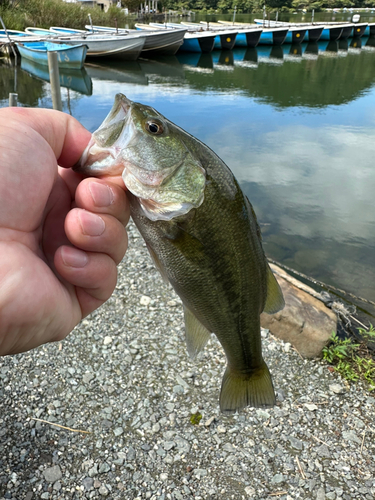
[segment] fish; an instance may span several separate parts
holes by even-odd
[[[216,335],[226,355],[227,364],[222,381],[219,401],[221,412],[230,414],[248,407],[270,407],[277,403],[271,375],[262,355],[260,316],[261,312],[274,313],[285,307],[282,292],[271,270],[263,250],[260,228],[253,208],[230,169],[208,146],[166,118],[150,106],[132,101],[122,94],[117,94],[111,111],[94,134],[74,170],[88,176],[108,176],[121,174],[130,199],[131,216],[145,241],[151,256],[165,281],[171,284],[183,303],[187,350],[193,360],[202,351],[212,334]]]

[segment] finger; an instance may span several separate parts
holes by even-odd
[[[115,263],[109,256],[104,254],[88,253],[73,247],[65,246],[61,246],[57,251],[55,255],[55,266],[57,271],[61,276],[65,280],[76,287],[76,295],[80,305],[83,317],[97,308],[110,297],[116,285],[117,277],[117,269]]]
[[[129,222],[130,212],[129,202],[124,189],[113,183],[108,180],[90,178],[86,178],[77,187],[75,195],[76,205],[91,212],[111,215],[118,219],[124,226]]]
[[[1,120],[3,124],[9,121],[18,122],[19,126],[23,128],[29,126],[42,136],[52,149],[60,165],[64,167],[70,167],[77,163],[83,152],[91,137],[91,133],[80,124],[76,119],[69,115],[58,111],[47,109],[13,107],[1,109]]]
[[[111,257],[116,263],[120,262],[124,256],[127,248],[128,240],[126,230],[121,222],[112,216],[104,214],[97,214],[78,208],[74,208],[68,214],[65,220],[65,232],[70,242],[75,246],[88,252],[95,252],[104,253]]]

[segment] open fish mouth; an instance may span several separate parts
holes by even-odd
[[[120,169],[120,155],[122,150],[127,146],[134,134],[134,129],[131,122],[131,113],[130,113],[132,102],[122,94],[117,94],[115,98],[115,102],[110,112],[98,129],[93,134],[88,144],[79,161],[73,169],[77,172],[86,175],[96,176],[108,174],[115,175],[122,172]],[[111,172],[107,172],[110,168]],[[116,168],[117,164],[119,168]]]

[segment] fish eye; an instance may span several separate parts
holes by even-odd
[[[156,119],[147,121],[145,125],[146,129],[150,134],[155,135],[160,135],[164,132],[164,128],[162,123],[158,120],[154,120]]]

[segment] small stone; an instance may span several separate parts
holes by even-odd
[[[99,494],[103,496],[108,496],[109,492],[109,491],[105,485],[101,485],[98,491],[99,491]]]
[[[106,473],[109,471],[110,471],[110,466],[105,462],[104,462],[100,465],[99,470],[99,474]]]
[[[160,477],[160,480],[164,482],[165,480],[166,482],[168,478],[168,474],[164,473],[161,473],[159,477]]]
[[[88,472],[89,477],[93,477],[97,475],[98,473],[98,464],[95,463],[92,468],[89,469]]]
[[[209,427],[214,421],[215,420],[215,416],[210,417],[205,423],[204,422],[205,427]]]
[[[112,343],[113,339],[111,336],[105,336],[104,339],[103,343],[105,344],[103,345],[108,345]]]
[[[141,296],[140,300],[140,304],[144,306],[148,306],[151,302],[151,298],[148,296],[142,295],[144,296]]]
[[[41,494],[40,498],[43,500],[48,500],[50,498],[50,494],[49,492],[45,492]]]
[[[343,431],[342,433],[343,439],[354,442],[358,444],[361,444],[362,442],[360,438],[352,431]]]
[[[95,374],[90,372],[86,372],[83,376],[82,380],[83,380],[84,383],[88,383],[95,378]]]
[[[255,489],[253,487],[249,486],[248,486],[246,487],[245,488],[245,493],[250,497],[254,497],[256,493]]]
[[[271,480],[271,483],[274,484],[279,484],[283,482],[284,482],[284,475],[282,474],[275,474]]]
[[[325,493],[325,489],[322,487],[318,489],[316,496],[316,500],[325,500],[326,496]]]
[[[175,385],[173,388],[173,393],[178,394],[184,394],[184,388],[180,385]]]
[[[314,411],[318,410],[318,406],[312,403],[305,403],[304,406],[310,411]]]
[[[90,477],[87,477],[82,480],[82,485],[86,491],[91,491],[89,490],[93,489],[94,484],[94,480]]]
[[[290,352],[291,346],[291,344],[287,342],[286,342],[283,347],[285,353],[286,351],[286,353]]]
[[[176,446],[176,443],[173,441],[167,441],[163,443],[163,448],[167,451],[171,450],[172,449]]]
[[[303,449],[303,445],[302,441],[299,440],[294,437],[290,436],[292,437],[289,437],[289,441],[290,441],[292,447],[296,449],[301,450]]]
[[[220,434],[225,434],[226,432],[226,428],[224,426],[220,425],[218,425],[217,428],[217,432]]]
[[[61,483],[60,481],[56,481],[53,486],[53,489],[56,491],[60,491],[61,487]]]
[[[54,466],[46,469],[43,473],[45,480],[48,482],[54,483],[55,482],[62,478],[62,473],[60,467],[57,465]]]
[[[270,414],[266,411],[261,409],[258,409],[256,412],[256,413],[258,417],[263,419],[266,420],[270,418]]]
[[[331,458],[331,454],[327,446],[328,445],[322,444],[317,450],[318,455],[323,458]]]
[[[201,479],[203,477],[207,476],[208,473],[206,469],[195,469],[194,471],[194,475],[197,479]]]
[[[346,391],[346,389],[342,386],[338,384],[330,384],[329,387],[330,391],[336,394],[344,394]]]
[[[119,435],[123,434],[124,431],[122,427],[117,427],[119,428],[114,429],[114,432],[115,436],[121,436]]]

